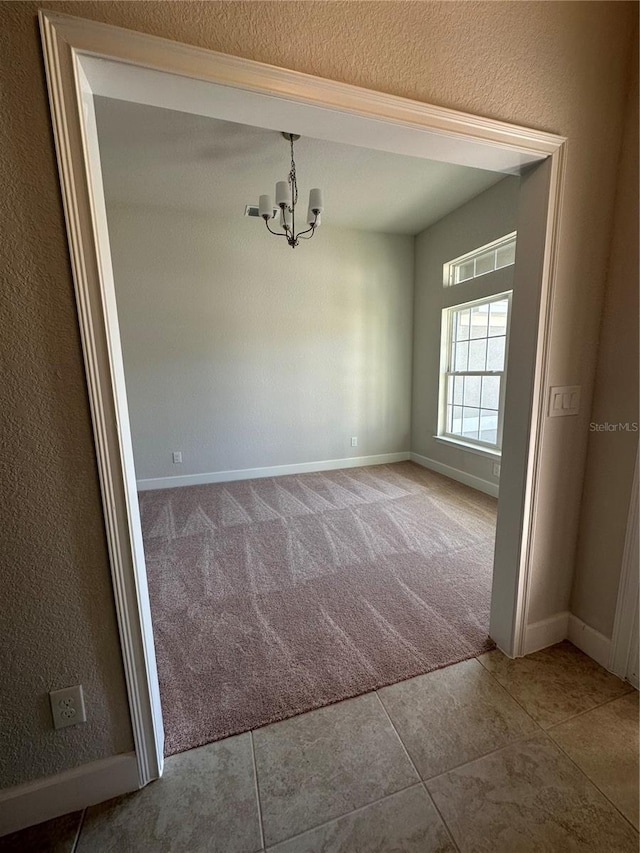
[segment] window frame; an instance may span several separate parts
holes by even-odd
[[[513,289],[455,304],[442,309],[441,333],[440,386],[438,413],[438,433],[435,437],[464,448],[489,455],[497,458],[501,457],[504,420],[504,406],[507,372]],[[453,317],[455,312],[506,299],[508,303],[505,336],[505,346],[504,367],[503,371],[453,371]],[[453,433],[447,431],[447,419],[449,376],[500,376],[500,387],[498,405],[498,417],[497,440],[495,444]]]
[[[461,286],[467,285],[476,280],[492,274],[515,264],[515,261],[501,267],[494,267],[494,269],[476,274],[469,278],[457,282],[454,280],[456,268],[491,251],[495,251],[513,242],[517,249],[517,230],[516,230],[484,245],[451,260],[447,262],[443,265],[443,286],[446,288],[455,288]]]

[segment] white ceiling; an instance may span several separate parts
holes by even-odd
[[[215,216],[243,217],[245,204],[257,204],[260,193],[275,195],[275,181],[287,179],[290,162],[289,145],[278,132],[181,112],[97,96],[95,100],[106,202],[182,209]],[[301,205],[305,213],[309,188],[322,187],[324,198],[323,224],[398,234],[416,234],[503,178],[503,174],[304,137],[294,143]]]

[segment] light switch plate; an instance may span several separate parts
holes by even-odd
[[[580,408],[580,398],[581,386],[554,386],[550,388],[548,417],[556,417],[574,415],[578,415]]]

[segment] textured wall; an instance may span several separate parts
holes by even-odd
[[[322,227],[312,240],[292,251],[285,242],[269,236],[261,220],[244,218],[233,221],[172,210],[109,206],[109,225],[137,478],[142,479],[318,461],[409,450],[411,386],[411,340],[413,289],[413,237]],[[171,450],[182,450],[183,464],[172,465]],[[350,436],[358,436],[358,448],[350,448]]]
[[[116,2],[47,2],[47,7],[339,80],[564,134],[570,141],[551,372],[551,382],[584,385],[584,416],[557,422],[547,438],[544,506],[539,519],[547,543],[539,552],[532,616],[538,619],[565,608],[569,601],[600,311],[609,241],[626,84],[625,70],[637,12],[636,3],[582,2],[415,2]],[[82,365],[36,23],[37,2],[0,4],[0,54],[2,89],[0,108],[0,203],[3,381],[0,407],[4,504],[2,571],[4,652],[14,663],[2,668],[0,753],[7,762],[0,784],[11,784],[129,748],[130,743]],[[49,729],[42,697],[48,687],[80,680],[87,686],[92,727],[57,736]],[[616,488],[609,478],[601,488]]]
[[[420,234],[416,238],[416,285],[415,290],[412,434],[412,451],[487,481],[497,483],[500,479],[492,474],[493,459],[437,442],[438,421],[441,337],[441,314],[443,307],[443,264],[516,230],[517,221],[519,178],[509,177],[479,195]],[[513,341],[511,346],[517,358],[517,341]],[[496,293],[507,288],[500,284]]]
[[[608,274],[598,354],[598,362],[591,419],[595,424],[637,424],[640,420],[638,402],[639,303],[638,288],[638,190],[639,180],[638,157],[638,50],[631,63],[633,78],[629,94],[623,151],[618,178],[611,260]],[[580,525],[580,533],[571,609],[574,614],[606,636],[612,635],[628,511],[639,432],[605,430],[590,432]],[[609,482],[614,488],[602,488]]]

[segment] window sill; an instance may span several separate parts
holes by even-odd
[[[432,437],[437,441],[446,445],[458,448],[458,449],[468,451],[486,458],[501,460],[501,451],[483,447],[446,436],[436,435]]]

